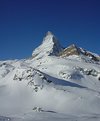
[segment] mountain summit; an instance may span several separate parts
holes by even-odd
[[[78,47],[74,44],[71,45],[66,48],[62,50],[64,51],[62,51],[58,54],[60,55],[58,56],[65,57],[76,55],[82,58],[82,59],[85,58],[83,59],[88,60],[92,61],[90,60],[95,61],[100,61],[100,57],[99,56],[88,51],[82,48]]]
[[[73,44],[64,49],[61,46],[56,38],[51,32],[47,32],[46,36],[45,36],[41,45],[34,50],[32,54],[32,58],[23,59],[19,60],[10,60],[0,61],[0,121],[35,121],[52,121],[66,121],[95,121],[100,121],[100,61],[96,61],[97,57],[100,59],[97,55],[87,51]],[[49,120],[48,115],[51,119]]]
[[[98,62],[96,61],[100,61],[100,57],[96,54],[94,54],[84,49],[79,47],[74,44],[71,45],[65,48],[65,49],[60,45],[58,40],[52,32],[48,31],[43,39],[43,40],[40,46],[35,49],[32,54],[33,59],[34,57],[39,59],[40,58],[47,56],[53,55],[54,56],[59,56],[63,58],[64,58],[75,55],[84,60],[89,62],[90,60],[90,62],[94,61]]]
[[[37,57],[35,56],[39,57],[39,58],[44,56],[45,54],[45,56],[48,55],[58,55],[61,50],[62,52],[62,49],[61,44],[60,46],[58,39],[52,34],[53,33],[49,31],[45,34],[47,35],[43,38],[43,40],[42,44],[33,51],[32,56],[33,57]]]

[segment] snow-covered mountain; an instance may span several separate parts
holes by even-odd
[[[41,45],[34,50],[31,58],[19,60],[14,60],[0,61],[0,120],[8,121],[66,121],[86,121],[84,120],[91,121],[100,121],[100,55],[94,54],[79,47],[74,44],[66,48],[64,48],[59,44],[58,40],[51,32],[47,32],[47,33]]]
[[[49,30],[43,40],[42,44],[33,51],[32,56],[35,57],[40,58],[47,55],[58,55],[60,51],[61,53],[62,49],[62,48],[57,39]]]
[[[76,55],[81,58],[85,60],[86,60],[89,59],[87,60],[94,62],[92,61],[96,62],[99,62],[100,60],[100,56],[92,53],[88,51],[85,50],[85,49],[78,47],[74,44],[73,44],[68,47],[64,49],[63,48],[63,52],[62,50],[59,54],[61,57],[65,57],[73,55]]]

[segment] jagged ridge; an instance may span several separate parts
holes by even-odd
[[[57,39],[49,30],[43,40],[42,44],[33,51],[32,56],[33,58],[36,57],[40,58],[47,55],[58,55],[59,52],[62,51],[62,48]]]
[[[85,59],[87,57],[84,50],[74,45],[71,46],[63,50],[61,49],[63,48],[58,48],[57,55],[55,52],[55,44],[57,48],[58,47],[59,47],[57,43],[59,42],[52,38],[54,37],[51,32],[48,32],[41,45],[33,52],[33,57],[36,53],[37,54],[35,58],[29,59],[31,58],[18,60],[0,61],[0,113],[6,116],[5,113],[6,111],[9,116],[23,113],[24,116],[26,116],[26,112],[42,111],[43,113],[48,111],[51,112],[61,114],[59,113],[65,114],[69,113],[72,117],[72,114],[80,115],[87,114],[92,115],[92,114],[100,115],[100,114],[97,113],[100,112],[100,65],[97,63],[87,63],[82,61],[84,60],[78,58],[82,55],[84,55]],[[58,54],[60,52],[65,53],[65,58],[62,56],[59,57]],[[5,118],[1,118],[1,120],[6,120]],[[70,55],[66,55],[67,52]],[[77,56],[72,56],[76,54]],[[45,57],[43,58],[38,58],[40,57]],[[93,121],[94,119],[94,115],[93,116]],[[6,119],[9,120],[9,118]]]
[[[100,56],[97,55],[85,50],[85,49],[79,47],[74,44],[71,45],[64,49],[63,48],[59,43],[58,39],[56,38],[52,32],[48,31],[46,34],[46,35],[43,40],[41,45],[34,50],[32,54],[32,58],[37,58],[37,59],[41,58],[45,56],[49,56],[51,55],[55,56],[66,57],[74,55],[76,55],[80,57],[82,58],[80,59],[92,61],[96,61],[96,62],[100,61]]]
[[[96,61],[100,61],[100,57],[95,55],[90,52],[85,50],[85,49],[78,47],[74,44],[70,45],[70,46],[66,48],[58,54],[60,55],[58,56],[65,57],[72,56],[73,55],[82,56],[82,55],[90,58],[91,60]]]

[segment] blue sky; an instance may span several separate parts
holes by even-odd
[[[67,46],[74,43],[79,46],[84,48],[90,51],[100,54],[100,0],[0,0],[0,60],[4,59],[8,59],[23,58],[30,57],[32,52],[42,41],[42,39],[47,31],[52,31],[59,40],[62,46]]]

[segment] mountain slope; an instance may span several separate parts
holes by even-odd
[[[66,49],[62,48],[59,43],[51,32],[48,32],[41,45],[32,52],[32,58],[19,60],[0,61],[0,110],[1,120],[23,121],[28,120],[28,121],[35,120],[39,120],[43,121],[48,120],[45,116],[49,117],[48,121],[56,121],[56,119],[60,121],[76,121],[74,120],[81,121],[86,121],[84,120],[90,121],[94,121],[95,116],[95,121],[99,121],[100,119],[100,65],[100,61],[95,60],[91,57],[90,61],[86,61],[87,59],[87,55],[85,55],[83,49],[79,48],[74,45],[71,46]],[[90,53],[96,57],[100,57],[98,56]],[[67,54],[70,50],[70,54],[66,55]],[[35,117],[39,115],[41,117]],[[75,53],[72,51],[74,49]]]
[[[62,49],[62,48],[55,36],[49,31],[48,31],[44,39],[43,40],[42,44],[33,51],[32,56],[33,58],[37,56],[37,58],[40,58],[47,55],[58,55],[58,54]]]
[[[90,52],[85,50],[85,49],[78,47],[74,44],[70,45],[70,46],[66,48],[62,51],[59,53],[59,56],[63,57],[67,57],[72,55],[76,55],[87,61],[87,60],[91,62],[91,61],[94,62],[92,61],[96,62],[99,62],[100,60],[100,56],[96,54],[94,54]]]

